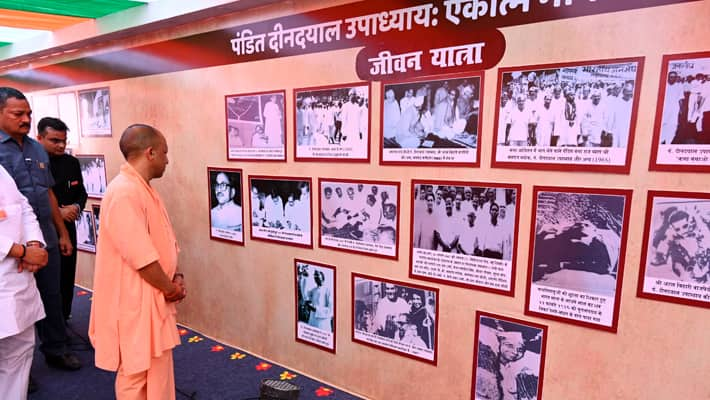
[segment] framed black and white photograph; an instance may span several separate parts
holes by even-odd
[[[399,196],[399,182],[329,179],[319,179],[320,206],[319,221],[319,245],[322,247],[394,259],[398,258],[399,216],[400,205]]]
[[[98,243],[99,234],[100,222],[100,205],[98,204],[92,204],[91,206],[93,222],[94,222],[94,234],[97,245]]]
[[[76,155],[80,165],[83,180],[87,194],[91,198],[99,199],[103,198],[107,185],[105,160],[104,155]]]
[[[82,130],[82,136],[112,136],[111,121],[110,96],[109,87],[78,91],[79,113]]]
[[[703,193],[648,191],[647,209],[640,273],[637,294],[640,297],[702,307],[710,308],[710,193]]]
[[[705,52],[667,55],[663,56],[653,140],[650,165],[651,170],[683,172],[710,172],[710,50]]]
[[[234,95],[225,96],[226,127],[227,143],[227,160],[275,161],[286,161],[285,90],[276,91]]]
[[[482,73],[464,76],[452,76],[435,80],[421,80],[383,84],[381,128],[380,163],[384,165],[418,165],[479,166],[479,135],[481,128],[481,116]]]
[[[222,240],[239,244],[244,244],[243,227],[242,172],[240,169],[218,168],[208,167],[209,198],[210,216],[210,237],[213,239]]]
[[[92,212],[87,210],[82,210],[78,218],[75,222],[77,235],[77,249],[83,251],[92,253],[96,253],[96,240],[94,224]]]
[[[295,259],[294,264],[295,269],[296,315],[296,340],[300,342],[318,347],[330,352],[336,353],[336,270],[334,266],[327,265],[310,261]]]
[[[353,303],[352,308],[352,341],[436,365],[437,361],[438,320],[439,289],[376,277],[353,273],[352,278]]]
[[[478,400],[541,400],[547,337],[547,326],[535,323],[497,315],[482,311],[476,311],[473,372],[471,400]]]
[[[295,161],[330,161],[353,162],[370,162],[370,83],[352,83],[339,85],[308,88],[294,89],[295,125],[294,132],[296,137],[294,141]]]
[[[410,278],[425,280],[513,296],[519,210],[520,185],[510,184],[413,180],[412,185],[410,268]]]
[[[644,58],[631,58],[505,68],[499,68],[492,167],[556,170],[569,171],[571,166],[586,171],[629,174],[639,97],[639,91]]]
[[[249,176],[251,239],[309,248],[313,248],[312,237],[312,218],[311,179],[295,177]]]
[[[531,226],[531,240],[527,288],[526,314],[558,320],[593,328],[615,332],[618,324],[619,302],[623,273],[631,196],[632,190],[548,187],[534,186],[532,213],[536,219]]]

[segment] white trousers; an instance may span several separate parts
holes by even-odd
[[[34,324],[18,334],[0,339],[0,388],[3,388],[4,396],[3,398],[9,400],[26,400],[31,366],[35,341],[35,329]]]

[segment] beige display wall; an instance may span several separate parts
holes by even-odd
[[[504,28],[507,48],[499,67],[637,56],[646,57],[630,175],[590,173],[585,171],[553,172],[490,168],[497,70],[485,71],[481,168],[383,167],[378,165],[380,85],[372,85],[371,162],[367,164],[293,162],[293,89],[358,81],[354,66],[357,49],[352,49],[108,82],[37,93],[42,94],[104,86],[110,86],[113,138],[83,138],[75,153],[105,154],[109,180],[116,175],[122,160],[117,143],[123,128],[139,121],[157,126],[168,138],[170,163],[164,177],[153,183],[162,194],[175,227],[181,248],[180,269],[186,274],[189,296],[179,307],[179,321],[207,335],[365,397],[376,399],[465,399],[470,397],[475,310],[483,310],[549,325],[543,395],[544,399],[710,399],[707,377],[710,372],[709,310],[636,298],[646,193],[648,189],[708,191],[708,175],[696,173],[650,173],[648,165],[662,54],[710,50],[710,2],[704,1]],[[438,365],[434,366],[351,342],[351,272],[358,272],[408,282],[409,255],[410,180],[414,178],[513,183],[522,183],[521,207],[514,297],[421,282],[440,289],[438,324]],[[345,178],[401,181],[400,260],[393,261],[317,248],[305,249],[249,240],[249,225],[245,223],[245,247],[209,240],[207,166],[243,168],[245,180],[248,174],[313,177]],[[533,184],[633,189],[618,330],[615,334],[524,315]],[[286,89],[288,147],[288,163],[226,162],[224,95]],[[294,341],[294,257],[337,266],[337,354],[333,354]],[[333,1],[289,2],[159,33],[153,39],[191,32],[206,31],[334,5]],[[80,253],[77,283],[92,287],[94,256]],[[126,46],[141,42],[135,39],[119,45]],[[314,210],[318,210],[318,197],[314,196]]]

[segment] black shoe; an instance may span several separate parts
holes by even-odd
[[[30,374],[29,379],[28,390],[28,394],[30,394],[35,392],[38,390],[38,386],[36,382],[34,380]]]
[[[52,355],[45,355],[45,359],[48,365],[55,368],[67,370],[71,371],[80,369],[82,365],[78,358],[72,353],[66,353],[60,356]]]

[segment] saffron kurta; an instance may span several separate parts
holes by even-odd
[[[98,368],[116,371],[121,363],[125,374],[132,374],[147,370],[150,366],[151,357],[157,357],[180,343],[176,325],[176,312],[174,303],[167,303],[162,293],[140,277],[138,270],[158,260],[166,275],[172,278],[176,270],[178,249],[176,239],[168,216],[159,194],[143,180],[136,170],[128,164],[123,164],[119,174],[111,183],[102,202],[101,238],[98,244],[95,266],[94,289],[89,329],[89,335],[95,350],[95,363]]]

